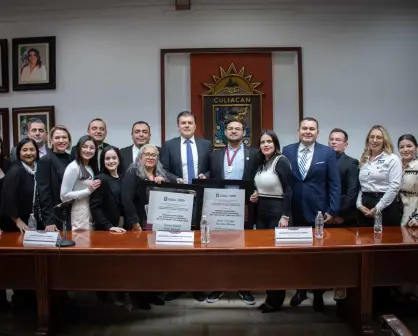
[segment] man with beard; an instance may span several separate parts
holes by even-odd
[[[107,135],[107,128],[105,123],[102,119],[98,118],[96,118],[89,122],[87,131],[88,135],[89,135],[94,138],[95,142],[96,143],[98,147],[97,164],[98,164],[97,171],[100,171],[100,159],[102,151],[106,146],[110,145],[104,142],[104,141]],[[73,146],[71,152],[71,156],[73,160],[75,159],[76,147],[77,146]]]
[[[120,151],[122,158],[122,163],[123,171],[126,171],[132,163],[135,163],[138,159],[138,154],[141,147],[146,144],[150,144],[151,134],[150,125],[144,121],[138,121],[133,124],[131,134],[133,145],[128,146],[121,149]],[[157,147],[160,156],[161,158],[161,148]]]
[[[39,156],[41,157],[47,154],[50,150],[46,145],[48,134],[46,127],[44,123],[41,119],[31,119],[28,124],[28,138],[33,139],[36,143],[38,147],[39,151]],[[16,154],[16,147],[12,147],[10,155],[10,161],[14,163],[17,159]]]
[[[253,181],[259,164],[260,157],[257,149],[244,146],[243,142],[243,138],[245,134],[245,126],[242,121],[235,119],[229,119],[225,124],[225,136],[228,142],[225,148],[213,152],[211,156],[210,178],[229,180],[246,180]],[[239,291],[238,294],[245,304],[250,305],[255,305],[255,300],[252,294],[248,291]],[[215,303],[223,296],[224,292],[216,291],[209,294],[206,300],[209,303]]]

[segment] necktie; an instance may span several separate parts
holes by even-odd
[[[188,174],[187,175],[188,180],[187,183],[190,184],[192,183],[192,179],[196,178],[195,177],[195,174],[193,156],[191,144],[191,140],[187,138],[186,143],[187,163],[187,168]]]
[[[306,166],[307,162],[307,156],[310,150],[308,149],[310,148],[306,148],[301,152],[303,152],[299,163],[299,170],[303,180],[304,179],[305,179],[307,172]]]

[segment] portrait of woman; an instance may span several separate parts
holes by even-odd
[[[34,48],[30,48],[28,52],[22,55],[22,64],[24,64],[22,67],[20,80],[22,83],[31,82],[40,82],[47,81],[47,70],[45,65],[42,61],[39,50]]]

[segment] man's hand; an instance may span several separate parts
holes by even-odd
[[[206,179],[207,177],[203,174],[202,173],[198,175],[198,179]]]
[[[51,224],[53,225],[48,225],[45,227],[45,231],[50,232],[52,232],[59,231],[57,227],[55,226],[57,225]]]
[[[279,227],[288,227],[289,219],[284,217],[281,217],[281,218],[279,222]]]
[[[334,218],[334,222],[335,224],[339,224],[339,225],[343,223],[344,221],[345,220],[341,217],[338,216]]]
[[[325,217],[324,224],[332,224],[334,219],[334,217],[327,213],[325,213]]]
[[[142,231],[142,229],[139,223],[134,223],[136,224],[132,224],[132,231]]]

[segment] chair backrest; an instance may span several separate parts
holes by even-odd
[[[390,335],[399,336],[413,336],[412,332],[394,315],[382,315],[380,318],[381,325],[382,327],[382,331],[385,331],[390,333]]]

